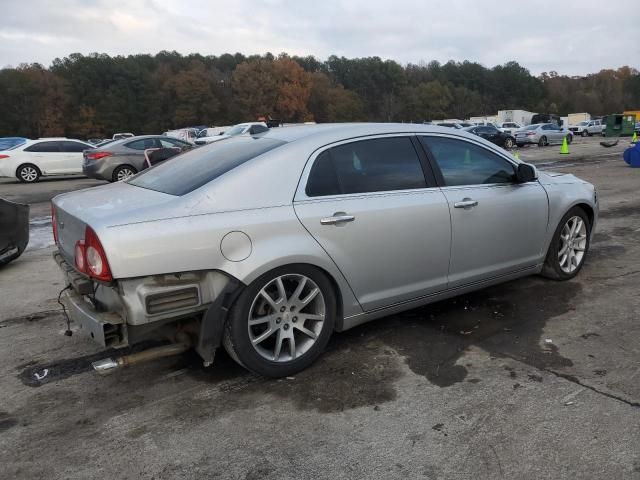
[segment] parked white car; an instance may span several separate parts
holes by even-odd
[[[573,135],[580,135],[584,137],[594,135],[601,135],[605,127],[601,119],[596,119],[598,120],[582,121],[575,125],[571,125],[567,128],[571,131]]]
[[[228,130],[234,127],[232,126],[219,126],[217,127],[209,127],[202,130],[198,133],[198,139],[208,137],[215,137],[224,134]]]
[[[198,138],[195,142],[196,145],[204,145],[219,141],[230,137],[248,133],[253,134],[262,133],[268,131],[269,129],[265,122],[248,122],[235,125],[224,132],[223,134],[210,137],[204,137]]]
[[[126,132],[122,133],[115,133],[112,138],[112,140],[118,140],[126,138],[129,138],[134,136],[134,134],[130,132]]]
[[[516,131],[517,131],[523,128],[524,126],[516,122],[503,122],[497,124],[497,128],[504,133],[514,136],[515,136]]]
[[[38,181],[42,176],[82,174],[83,150],[96,148],[88,143],[79,140],[63,138],[43,138],[35,140],[29,140],[12,150],[0,151],[0,177],[13,177],[25,183],[32,183]]]
[[[182,128],[184,129],[171,130],[163,133],[162,135],[178,139],[193,145],[198,137],[199,131],[195,128]]]

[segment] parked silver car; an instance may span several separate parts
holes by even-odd
[[[542,124],[533,124],[522,128],[515,133],[516,143],[520,147],[521,147],[527,144],[536,144],[541,147],[556,143],[562,143],[564,138],[566,137],[568,143],[571,143],[573,139],[573,134],[553,123],[544,123]]]
[[[250,370],[273,378],[292,374],[310,365],[321,353],[332,334],[384,316],[508,280],[539,273],[560,281],[574,277],[583,265],[598,216],[598,205],[594,186],[568,174],[543,173],[483,139],[460,130],[416,124],[329,124],[270,130],[258,136],[238,136],[187,152],[124,182],[58,195],[53,201],[53,225],[58,250],[54,255],[71,287],[63,297],[70,315],[104,347],[119,347],[160,335],[179,341],[143,358],[172,354],[193,346],[208,365],[222,344],[233,358]],[[107,369],[131,363],[135,358],[102,361],[97,367]]]
[[[152,149],[161,149],[176,148],[182,151],[192,148],[191,144],[175,138],[157,135],[129,137],[112,141],[96,146],[96,148],[83,151],[82,171],[87,177],[114,182],[123,180],[148,167],[144,154],[145,150]]]

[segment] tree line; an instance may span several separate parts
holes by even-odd
[[[265,116],[286,122],[316,121],[320,122],[369,121],[422,122],[445,118],[466,118],[476,115],[494,114],[503,108],[553,113],[588,112],[595,116],[621,112],[625,109],[640,109],[640,72],[627,66],[578,77],[571,77],[550,72],[535,76],[515,61],[489,68],[474,62],[436,62],[402,65],[394,61],[374,57],[350,59],[333,55],[323,61],[311,56],[223,54],[219,56],[185,55],[163,51],[155,55],[110,56],[105,54],[84,55],[76,53],[54,61],[49,68],[34,63],[0,70],[0,136],[42,137],[63,135],[82,138],[110,136],[113,132],[155,133],[191,125],[228,125]]]

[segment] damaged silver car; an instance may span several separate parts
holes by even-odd
[[[72,319],[103,347],[122,347],[153,338],[168,338],[174,343],[98,364],[107,369],[194,348],[206,364],[212,364],[216,350],[223,346],[236,361],[250,370],[269,377],[287,376],[306,368],[321,354],[333,332],[339,332],[377,318],[523,276],[541,273],[557,281],[573,278],[583,266],[599,213],[595,187],[571,175],[540,172],[481,138],[462,131],[426,125],[396,124],[328,124],[274,129],[259,135],[233,137],[180,155],[123,182],[60,195],[53,200],[53,225],[58,250],[54,255],[70,286],[63,298]]]

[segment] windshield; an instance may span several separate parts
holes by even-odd
[[[224,133],[228,136],[235,136],[241,134],[247,126],[245,125],[237,125]]]
[[[243,136],[244,137],[230,138],[207,145],[174,157],[132,178],[129,183],[136,186],[178,196],[184,195],[208,183],[249,160],[265,153],[284,144],[285,142],[272,139]]]
[[[581,121],[583,122],[579,122],[578,125],[581,126],[586,126],[590,123],[587,121]]]

